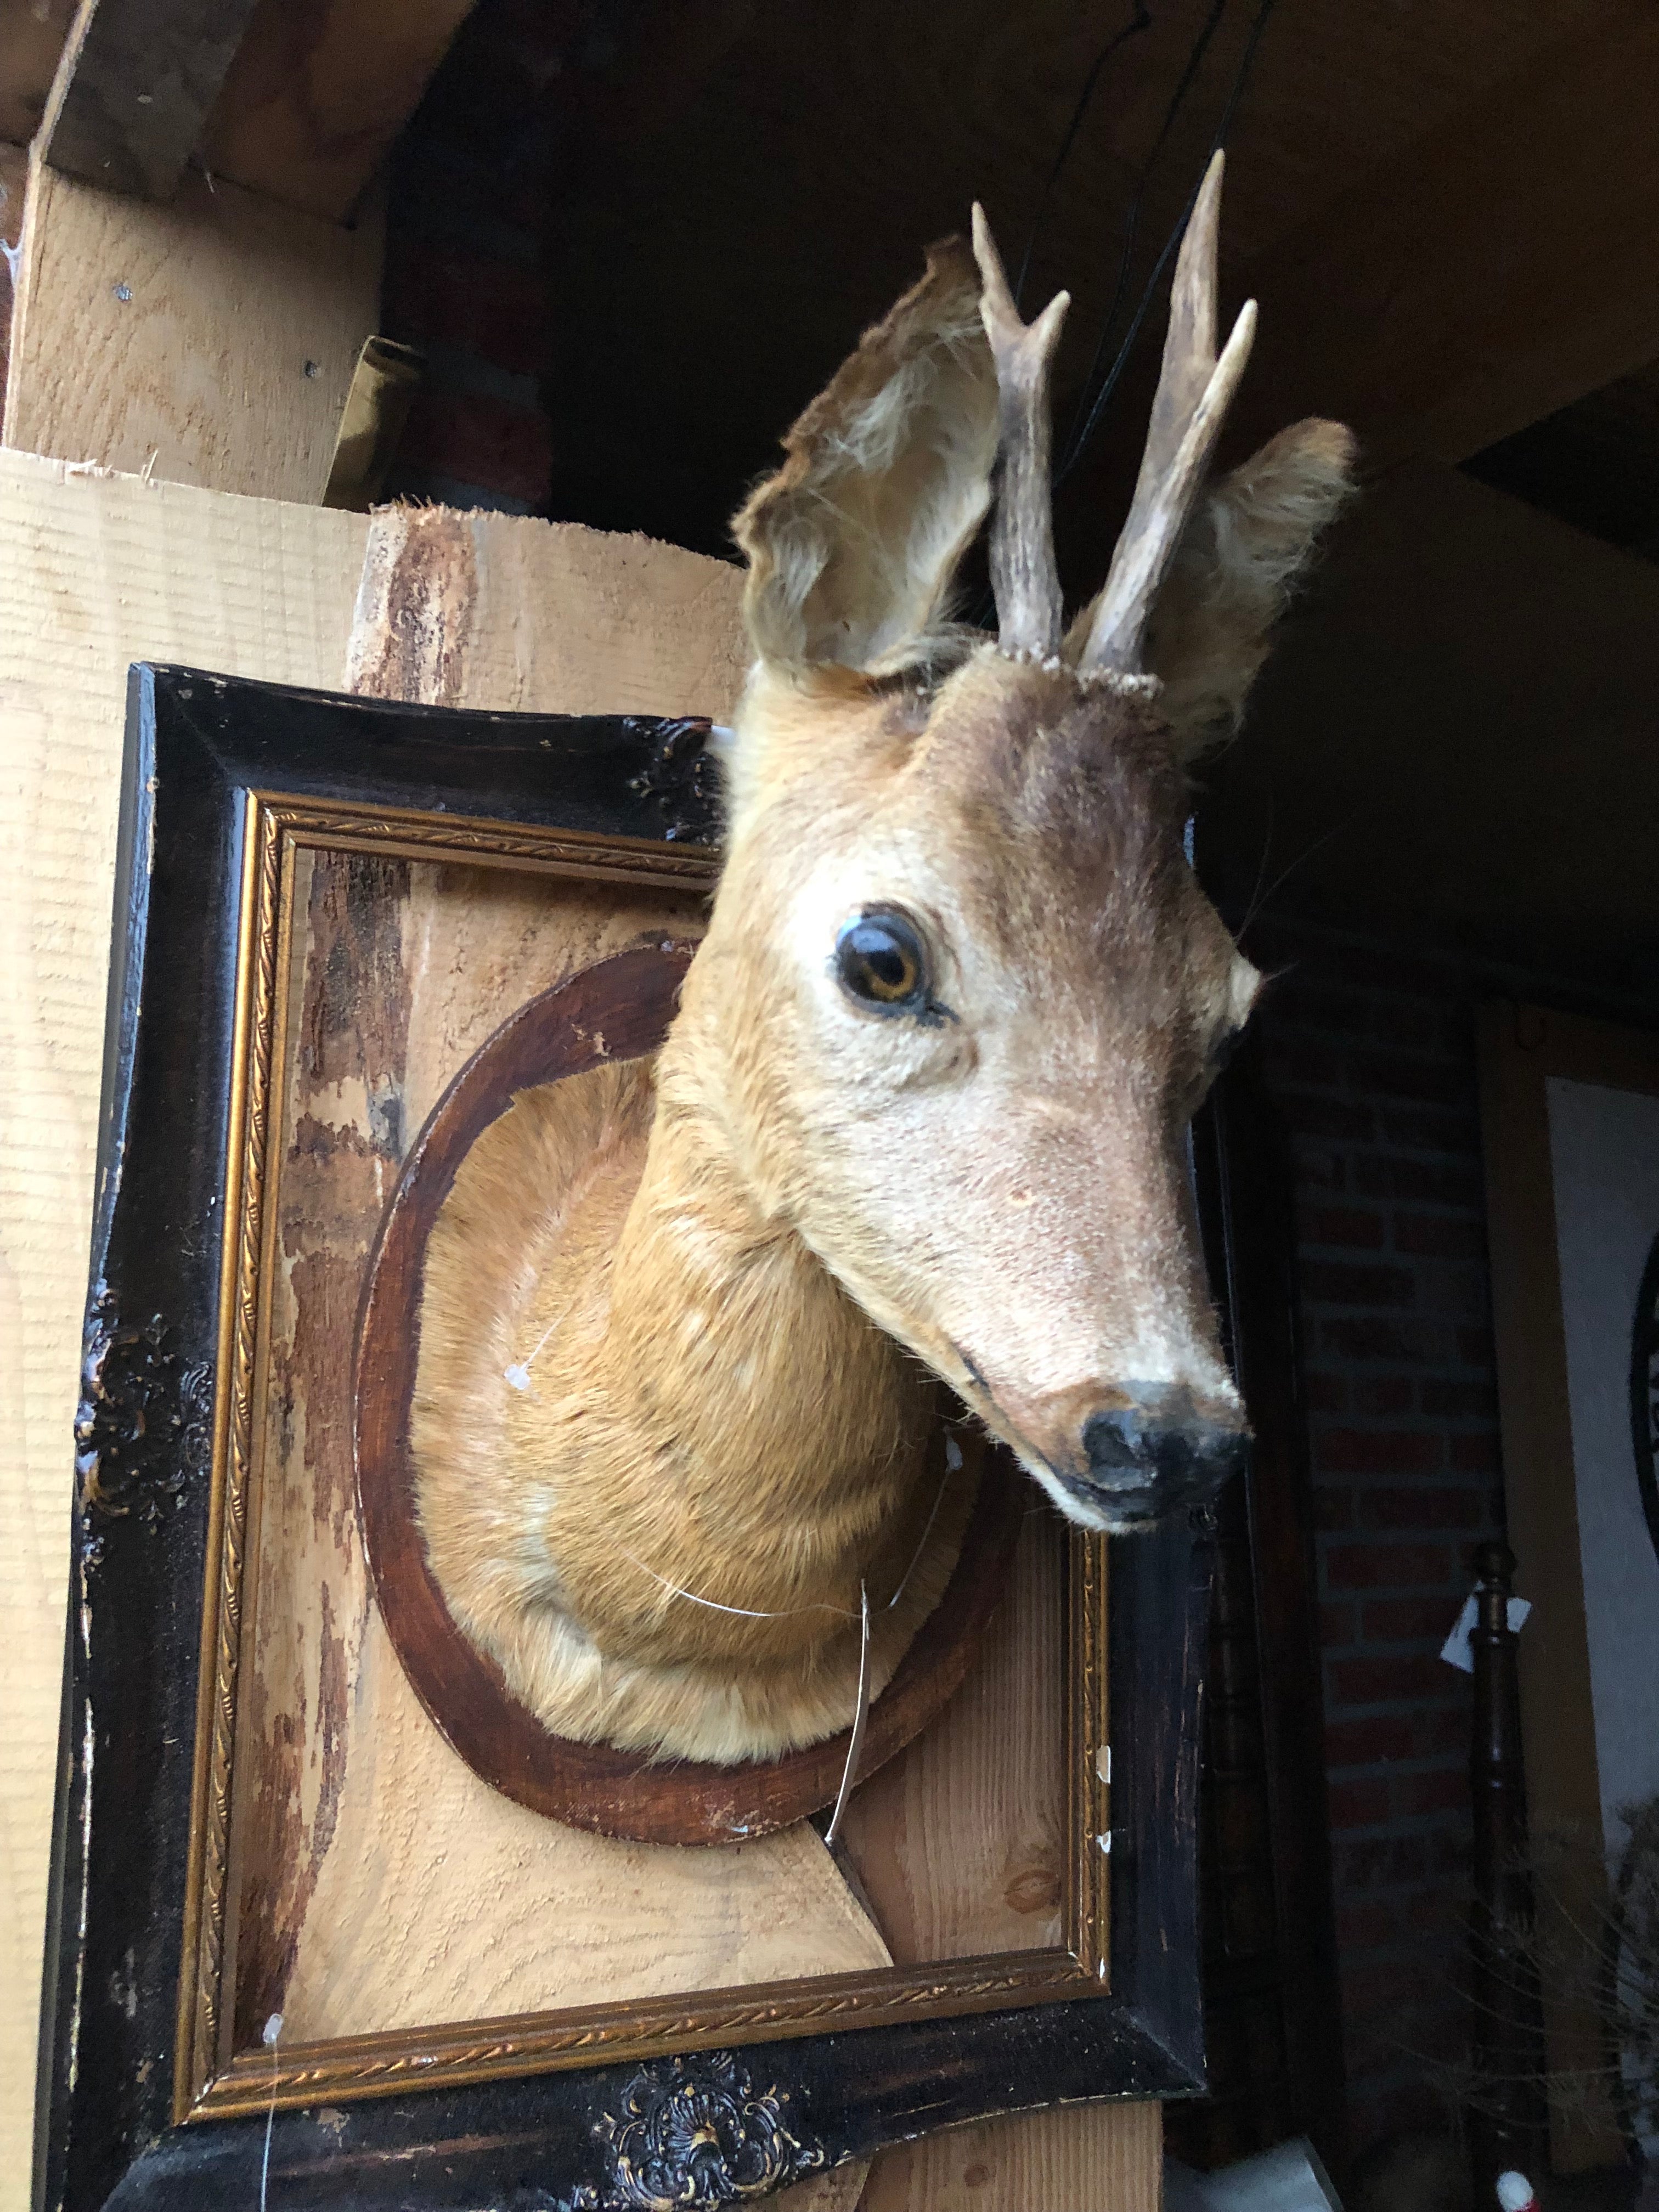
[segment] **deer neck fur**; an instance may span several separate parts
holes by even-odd
[[[411,1437],[428,1556],[454,1615],[501,1665],[511,1689],[555,1730],[706,1759],[762,1754],[832,1733],[851,1719],[859,1668],[861,1583],[872,1601],[875,1684],[883,1684],[948,1579],[972,1498],[970,1483],[948,1481],[938,1449],[935,1383],[855,1306],[785,1220],[766,1215],[746,1186],[696,1053],[671,1038],[661,1063],[603,1067],[524,1095],[476,1145],[432,1234]],[[530,1389],[504,1387],[503,1369],[527,1360]],[[503,1283],[500,1311],[480,1312],[492,1279]]]

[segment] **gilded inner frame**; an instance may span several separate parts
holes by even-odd
[[[352,855],[566,881],[674,900],[705,898],[717,877],[717,857],[707,849],[252,791],[246,800],[217,1334],[216,1393],[183,1950],[176,2027],[174,2118],[185,2121],[394,2093],[413,2085],[440,2087],[863,2025],[948,2016],[1103,1992],[1107,1986],[1110,1758],[1107,1747],[1106,1540],[1073,1530],[1052,1532],[1061,1555],[1063,1825],[1055,1943],[845,1972],[280,2043],[274,2052],[234,2028],[238,1990],[234,1883],[241,1704],[248,1692],[275,1270],[285,1079],[293,1047],[293,993],[300,886],[319,856]]]

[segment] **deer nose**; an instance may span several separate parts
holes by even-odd
[[[1115,1521],[1126,1524],[1148,1522],[1178,1506],[1208,1501],[1244,1463],[1249,1436],[1242,1413],[1203,1409],[1184,1384],[1127,1382],[1119,1387],[1125,1403],[1094,1411],[1082,1426],[1082,1447],[1087,1471],[1076,1487]]]

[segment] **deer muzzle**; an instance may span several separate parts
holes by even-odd
[[[1088,1413],[1081,1430],[1080,1472],[1058,1471],[1065,1490],[1121,1529],[1148,1525],[1176,1509],[1209,1502],[1244,1464],[1250,1434],[1242,1410],[1199,1401],[1186,1384],[1128,1382],[1114,1392],[1115,1403]]]

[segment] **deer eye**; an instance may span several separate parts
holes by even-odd
[[[905,915],[892,909],[871,909],[844,926],[836,941],[836,969],[843,988],[859,1003],[884,1012],[921,1012],[929,1008],[930,997],[926,952],[919,931]]]

